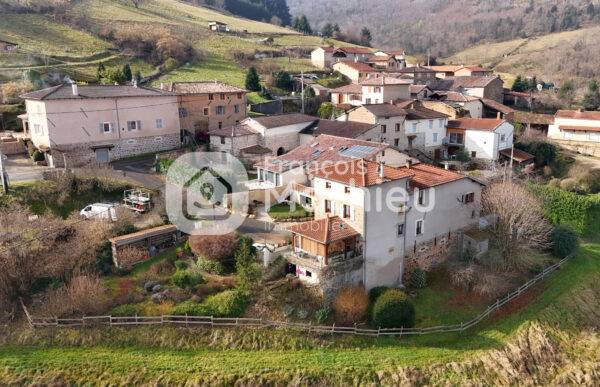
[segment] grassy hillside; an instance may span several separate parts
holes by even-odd
[[[481,326],[463,334],[438,335],[404,338],[362,338],[344,337],[333,340],[327,335],[312,337],[291,331],[215,330],[165,328],[94,330],[47,330],[25,331],[6,336],[5,346],[0,347],[0,377],[3,381],[27,384],[48,382],[74,384],[96,381],[108,384],[180,384],[184,383],[222,385],[240,379],[248,383],[259,384],[268,381],[284,384],[360,385],[369,384],[456,384],[468,381],[478,384],[564,384],[578,380],[586,384],[597,384],[600,376],[594,369],[600,340],[594,332],[600,320],[600,290],[596,285],[600,279],[600,244],[596,241],[582,246],[578,255],[553,276],[538,285],[495,314]]]
[[[442,61],[449,63],[468,63],[481,64],[492,68],[499,73],[519,74],[532,76],[536,75],[538,79],[559,84],[568,79],[573,79],[577,83],[586,85],[590,78],[600,74],[597,63],[600,58],[597,48],[600,43],[600,27],[591,27],[583,29],[550,34],[538,37],[511,40],[504,42],[478,45],[457,53]]]

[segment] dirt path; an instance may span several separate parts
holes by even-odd
[[[600,169],[600,158],[598,158],[587,156],[579,155],[575,155],[573,156],[577,161],[578,165],[582,166],[591,170],[598,169]]]

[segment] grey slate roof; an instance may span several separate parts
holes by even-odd
[[[78,94],[74,96],[71,84],[62,84],[57,86],[35,91],[19,96],[24,99],[43,100],[80,99],[127,97],[146,97],[167,96],[176,95],[169,92],[143,86],[121,85],[77,85]]]

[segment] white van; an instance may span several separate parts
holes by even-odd
[[[88,219],[109,219],[113,221],[117,221],[116,209],[120,205],[117,203],[95,203],[85,207],[85,208],[80,211],[80,215]]]

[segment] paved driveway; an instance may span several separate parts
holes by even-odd
[[[132,182],[139,185],[155,190],[163,190],[164,186],[164,181],[159,177],[154,174],[154,169],[155,155],[127,160],[120,160],[112,162],[111,165],[114,170],[115,177]]]
[[[35,165],[29,156],[25,154],[18,154],[16,155],[8,155],[4,165],[9,178],[9,184],[27,181],[38,180],[43,180],[43,172],[50,169],[49,167]]]

